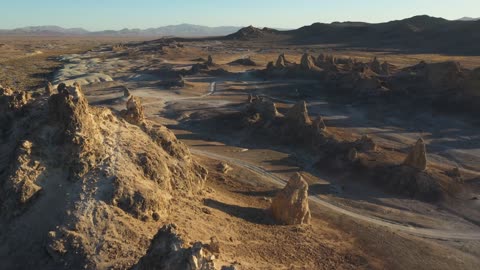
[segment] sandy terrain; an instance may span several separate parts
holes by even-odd
[[[207,241],[210,236],[216,235],[223,244],[220,262],[224,264],[239,264],[240,269],[466,269],[475,269],[480,262],[480,202],[471,198],[479,195],[478,178],[480,174],[480,130],[477,124],[466,118],[435,114],[429,111],[394,112],[381,108],[377,110],[366,105],[336,103],[323,94],[320,86],[313,80],[261,80],[251,75],[252,70],[264,68],[268,61],[274,61],[280,52],[286,51],[287,57],[298,62],[306,48],[265,48],[263,44],[246,46],[229,42],[192,42],[178,48],[167,48],[160,53],[145,45],[133,45],[124,51],[111,50],[111,45],[99,46],[85,53],[66,53],[57,59],[62,64],[50,77],[54,85],[64,82],[81,82],[91,106],[106,106],[118,111],[125,108],[124,89],[141,99],[148,118],[166,125],[174,131],[179,139],[187,144],[198,161],[213,171],[204,196],[193,203],[179,198],[174,215],[167,220],[177,224],[188,241]],[[420,135],[426,139],[430,166],[459,167],[466,178],[469,190],[450,201],[438,203],[430,203],[387,193],[361,179],[350,179],[346,174],[325,172],[314,167],[313,155],[295,147],[271,145],[264,141],[247,139],[248,135],[236,130],[212,130],[201,124],[216,116],[242,111],[248,94],[255,94],[270,98],[276,102],[281,113],[299,100],[307,100],[310,114],[323,116],[328,127],[349,139],[368,134],[382,147],[396,153],[405,153]],[[274,226],[265,213],[268,202],[294,172],[302,172],[310,185],[310,201],[313,217],[312,225],[305,227]],[[433,62],[454,59],[469,67],[480,66],[480,58],[433,55],[397,55],[393,53],[378,54],[359,51],[341,51],[334,53],[365,59],[377,55],[397,65],[406,66],[417,62],[421,59]],[[206,58],[212,55],[217,67],[229,71],[219,75],[203,74],[184,76],[186,86],[167,88],[162,83],[171,77],[167,70],[190,69],[198,57]],[[215,171],[215,166],[221,160],[234,167],[233,172],[225,176]],[[248,57],[256,62],[257,66],[234,66],[227,63]],[[312,53],[321,52],[321,48],[308,48]]]

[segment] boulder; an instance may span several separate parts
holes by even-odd
[[[403,163],[405,165],[419,170],[422,171],[426,170],[427,166],[426,146],[424,141],[421,137],[419,139],[415,145],[411,150]]]
[[[301,101],[297,103],[296,103],[287,113],[285,117],[289,122],[304,126],[313,124],[308,114],[307,106],[305,101]]]
[[[226,163],[224,162],[220,162],[217,166],[217,170],[222,173],[225,174],[226,174],[233,169],[233,168]]]
[[[364,152],[371,151],[375,151],[376,149],[376,145],[372,138],[371,137],[367,135],[363,135],[361,138],[356,141],[355,142],[355,146],[357,150]]]
[[[272,201],[271,210],[273,216],[276,221],[281,224],[289,225],[308,224],[311,218],[308,201],[308,184],[299,173],[297,173],[290,178],[286,186],[276,195]]]
[[[371,70],[378,74],[382,74],[383,72],[382,73],[382,68],[381,64],[377,58],[378,57],[374,57],[373,61],[370,64],[370,66]]]

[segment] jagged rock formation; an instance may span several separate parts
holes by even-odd
[[[312,122],[308,114],[307,105],[305,101],[301,101],[297,103],[286,113],[286,115],[285,116],[287,120],[288,121],[295,124],[295,125],[304,126],[310,125],[313,123]]]
[[[304,71],[309,71],[316,70],[317,68],[315,64],[315,59],[310,55],[306,53],[304,54],[303,55],[301,59],[300,68],[300,69]]]
[[[208,66],[213,66],[215,65],[213,61],[213,59],[211,55],[208,55],[208,58],[205,64]]]
[[[252,26],[248,26],[248,27],[243,28],[238,31],[237,32],[227,36],[226,39],[243,40],[249,40],[261,38],[266,36],[275,34],[275,33],[279,31],[273,29],[267,28],[260,29]]]
[[[126,108],[128,109],[122,111],[121,114],[126,121],[132,124],[137,125],[141,125],[143,124],[145,119],[143,107],[139,99],[131,95],[126,104]]]
[[[415,168],[421,171],[423,171],[427,169],[427,163],[426,148],[424,140],[421,137],[416,143],[407,156],[403,164],[410,167]]]
[[[2,227],[0,234],[0,255],[4,269],[13,269],[21,265],[26,269],[69,269],[128,268],[145,254],[145,244],[151,236],[147,230],[139,230],[146,222],[163,220],[168,215],[172,197],[192,196],[201,190],[206,179],[207,171],[193,160],[187,147],[176,139],[173,133],[163,126],[144,120],[144,124],[131,124],[104,108],[90,107],[79,85],[69,85],[61,84],[52,96],[41,95],[28,100],[26,93],[1,90],[0,100],[1,104],[0,146],[0,220]],[[138,116],[142,110],[136,105],[130,108]]]
[[[276,62],[275,67],[281,69],[287,67],[287,62],[284,54],[280,54],[278,57],[277,61]]]
[[[47,82],[46,86],[45,87],[45,94],[49,96],[52,96],[50,95],[54,94],[54,90],[55,90],[52,84],[50,83],[52,82]]]
[[[123,94],[124,98],[130,98],[131,96],[130,90],[126,87],[124,87],[124,92]]]
[[[300,174],[297,173],[290,178],[286,186],[276,195],[272,201],[271,210],[273,216],[278,223],[288,225],[307,224],[310,222],[311,216],[308,203],[308,183],[304,180]]]
[[[205,247],[208,247],[200,242],[193,243],[193,246],[186,248],[183,247],[183,241],[176,231],[175,225],[167,225],[162,227],[153,239],[149,248],[145,256],[143,256],[137,265],[132,268],[132,270],[216,270],[214,263],[215,255]]]
[[[313,121],[313,125],[315,129],[318,134],[322,133],[327,130],[327,127],[325,123],[324,122],[323,118],[320,116],[319,116]]]
[[[279,114],[277,110],[276,105],[272,101],[266,100],[261,97],[255,96],[252,101],[249,105],[247,109],[248,112],[254,114],[258,113],[263,120],[268,121],[275,119]]]
[[[373,61],[370,64],[370,66],[371,70],[378,74],[382,74],[383,73],[382,69],[381,64],[377,58],[378,57],[374,57]]]

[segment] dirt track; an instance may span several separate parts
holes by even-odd
[[[334,205],[317,196],[310,195],[311,202],[317,203],[324,207],[326,207],[340,214],[346,215],[353,218],[373,224],[386,227],[398,231],[404,232],[415,235],[429,238],[440,239],[450,239],[473,240],[480,240],[480,232],[463,232],[447,231],[431,229],[418,228],[410,226],[405,226],[376,218],[362,215]],[[279,185],[279,187],[283,187],[287,182],[287,180],[275,174],[269,172],[261,167],[242,160],[230,157],[196,149],[190,149],[195,155],[204,156],[214,159],[223,161],[227,161],[237,166],[242,167],[268,178]]]

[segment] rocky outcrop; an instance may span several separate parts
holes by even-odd
[[[427,163],[426,148],[424,140],[420,138],[415,145],[411,150],[403,163],[404,165],[423,171],[427,169]]]
[[[14,269],[21,265],[42,269],[97,269],[101,268],[128,269],[145,253],[145,244],[151,236],[149,230],[140,230],[148,222],[162,221],[172,210],[172,200],[193,197],[201,190],[206,180],[207,171],[194,160],[185,145],[176,139],[174,134],[165,127],[147,122],[142,126],[132,125],[108,109],[90,106],[85,98],[79,85],[59,84],[58,93],[49,96],[37,95],[21,107],[15,97],[15,91],[2,91],[0,101],[6,100],[7,107],[0,106],[0,118],[7,114],[10,121],[0,124],[0,217],[7,222],[2,223],[2,232],[8,232],[11,236],[2,235],[1,254],[16,254],[2,260],[2,268]],[[200,249],[192,249],[191,262],[203,261]]]
[[[296,125],[303,126],[311,125],[313,123],[312,122],[308,114],[307,105],[305,101],[301,101],[297,103],[286,113],[286,115],[285,116],[288,122],[293,123]]]
[[[215,256],[207,249],[205,245],[200,242],[196,242],[190,247],[183,247],[184,245],[183,241],[178,233],[177,233],[175,225],[167,225],[162,227],[153,239],[146,255],[141,258],[137,265],[132,268],[132,270],[215,270],[214,260]]]
[[[280,69],[288,67],[287,66],[287,62],[284,54],[280,54],[277,59],[275,66],[275,67]]]
[[[383,73],[381,64],[379,60],[378,61],[377,57],[374,57],[373,61],[370,64],[370,66],[371,70],[378,74],[382,74]]]
[[[266,121],[270,121],[276,118],[279,114],[276,107],[276,104],[269,100],[267,100],[261,97],[255,96],[257,97],[254,97],[247,110],[250,113],[254,113],[252,114],[258,113],[262,119]]]
[[[143,125],[145,121],[145,117],[143,107],[139,99],[131,95],[126,104],[126,110],[121,111],[121,114],[126,121],[132,124],[137,125]]]
[[[205,64],[208,66],[214,66],[215,64],[211,55],[208,55],[208,58]]]
[[[54,86],[50,83],[52,82],[47,82],[46,86],[45,87],[45,94],[48,96],[52,96],[50,95],[54,94],[55,88],[54,90]]]
[[[312,71],[318,69],[315,64],[315,59],[310,55],[306,53],[302,56],[300,64],[300,69],[304,71]]]
[[[281,224],[289,225],[308,224],[311,218],[308,201],[308,183],[304,180],[300,174],[297,173],[290,178],[286,186],[276,195],[272,201],[271,210],[273,216],[276,221]]]
[[[36,196],[37,196],[42,189],[37,182],[45,168],[41,163],[41,162],[32,156],[32,142],[26,140],[21,142],[15,154],[16,157],[14,162],[10,169],[10,175],[6,181],[0,183],[2,186],[0,189],[4,194],[0,200],[2,203],[2,213],[13,213],[15,215],[21,212],[22,208]]]
[[[65,149],[65,160],[70,166],[72,175],[71,178],[77,179],[83,176],[92,168],[96,166],[98,159],[104,152],[104,148],[102,144],[102,140],[99,135],[98,126],[96,122],[93,118],[87,101],[83,94],[81,87],[77,84],[71,85],[60,84],[57,89],[59,93],[51,96],[48,100],[49,121],[59,128],[58,133],[53,137],[58,143],[69,144]]]

